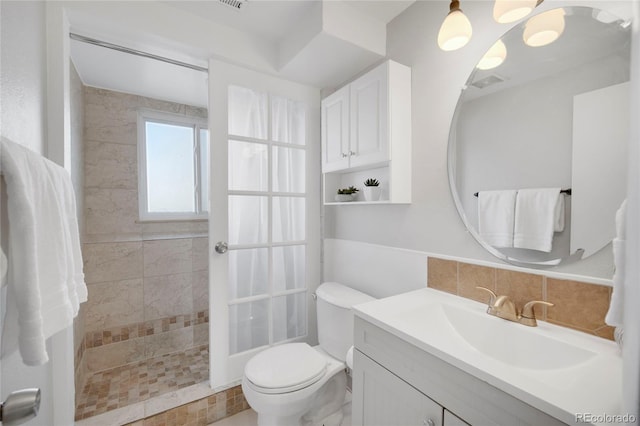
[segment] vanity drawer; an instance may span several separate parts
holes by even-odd
[[[427,352],[356,316],[355,321],[355,348],[451,412],[473,425],[529,425],[533,426],[550,425],[564,425],[560,421],[454,366]],[[354,408],[356,399],[361,397],[354,394]]]

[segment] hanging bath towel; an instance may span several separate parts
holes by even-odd
[[[71,325],[81,303],[87,300],[87,291],[83,274],[74,195],[69,174],[62,168],[24,147],[3,138],[0,145],[0,170],[6,183],[9,230],[8,247],[7,308],[2,339],[2,355],[6,356],[18,348],[25,365],[41,365],[48,361],[45,342],[47,338]]]

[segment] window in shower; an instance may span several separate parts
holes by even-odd
[[[141,220],[172,220],[207,219],[209,199],[209,138],[206,122],[190,117],[152,111],[141,111],[138,118],[139,141],[138,145],[139,163],[139,198],[140,216]]]
[[[267,93],[233,85],[228,88],[228,234],[229,241],[228,264],[229,348],[230,355],[265,346],[307,336],[306,229],[306,161],[307,153],[305,129],[306,112],[304,103]]]

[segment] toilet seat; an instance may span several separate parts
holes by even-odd
[[[291,392],[305,388],[315,383],[323,377],[327,368],[327,359],[318,352],[305,343],[289,343],[270,348],[254,356],[245,366],[245,375],[251,387],[258,392],[269,394],[279,394]]]

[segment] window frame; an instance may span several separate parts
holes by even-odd
[[[203,197],[201,181],[202,170],[201,145],[201,130],[208,130],[208,122],[206,118],[195,117],[147,109],[139,109],[137,120],[138,181],[139,222],[168,221],[181,221],[208,220],[209,212],[203,208],[202,203]],[[193,159],[194,163],[194,182],[195,212],[148,212],[147,169],[147,155],[146,122],[151,122],[192,128],[194,132]]]

